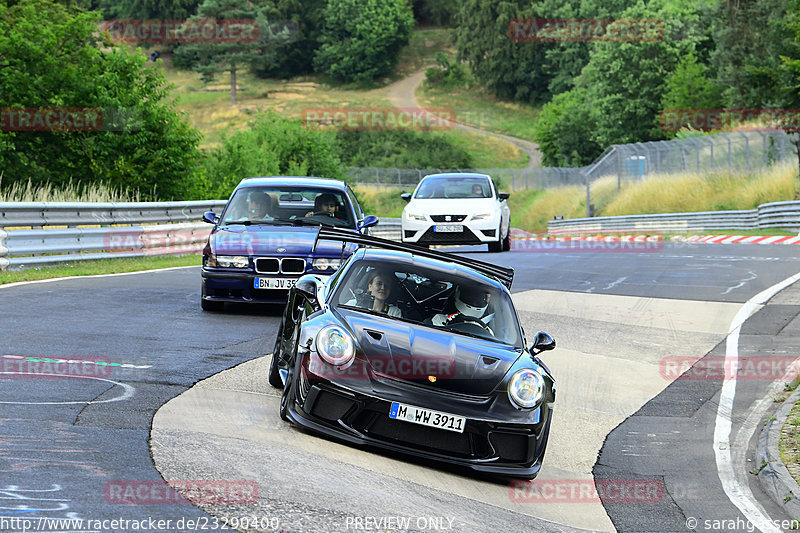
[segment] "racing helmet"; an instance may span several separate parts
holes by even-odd
[[[479,287],[456,287],[454,303],[457,310],[463,315],[474,318],[479,318],[483,316],[488,306],[488,292],[485,288]]]

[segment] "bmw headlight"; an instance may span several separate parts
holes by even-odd
[[[316,345],[319,355],[330,364],[340,366],[349,362],[355,357],[355,349],[352,337],[342,328],[336,325],[329,325],[321,329],[316,336]]]
[[[234,268],[245,269],[249,267],[249,256],[229,256],[210,254],[206,262],[206,266],[210,267],[229,268]]]
[[[338,269],[341,265],[341,258],[318,258],[313,260],[312,266],[314,270],[329,271],[334,271]]]
[[[406,212],[406,217],[410,220],[422,221],[426,221],[426,219],[424,215],[410,212]]]
[[[472,216],[472,220],[480,220],[489,218],[493,217],[491,212],[484,212],[486,213],[482,213],[476,214]]]
[[[508,390],[508,394],[513,404],[523,408],[532,408],[539,404],[543,397],[545,388],[544,385],[544,380],[540,374],[534,370],[528,369],[523,369],[514,373],[509,381]]]

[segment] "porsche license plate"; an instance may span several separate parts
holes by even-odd
[[[283,289],[290,290],[295,284],[297,279],[289,278],[254,278],[254,289]]]
[[[448,225],[434,225],[434,232],[441,233],[457,233],[463,231],[463,225],[459,224],[452,224]]]
[[[463,433],[465,425],[466,419],[463,417],[409,405],[396,402],[392,402],[389,416],[390,418],[455,432]]]

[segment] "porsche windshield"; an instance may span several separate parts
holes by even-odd
[[[388,316],[465,335],[496,341],[516,347],[522,347],[520,331],[517,315],[508,294],[494,285],[481,283],[470,277],[457,277],[450,274],[422,268],[409,268],[399,264],[361,260],[348,269],[333,297],[333,305],[356,309],[369,313]]]
[[[237,190],[222,215],[222,225],[324,225],[347,228],[356,228],[345,194],[341,191],[317,188],[279,187],[244,187]]]

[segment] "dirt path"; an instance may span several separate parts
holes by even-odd
[[[420,107],[415,95],[415,91],[425,78],[425,70],[421,70],[392,84],[387,87],[389,100],[397,107],[409,107],[413,108]],[[492,136],[501,139],[514,145],[529,156],[529,161],[526,168],[532,168],[540,166],[542,157],[537,144],[526,140],[513,137],[462,124],[454,123],[453,127],[463,130]]]

